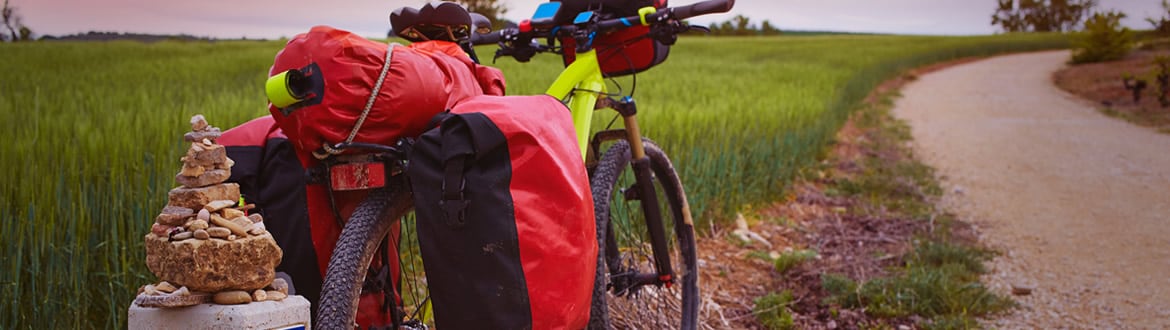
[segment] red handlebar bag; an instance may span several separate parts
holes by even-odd
[[[449,114],[441,114],[439,126],[424,133],[412,148],[408,171],[416,209],[418,238],[438,329],[582,329],[587,324],[598,251],[589,182],[568,110],[556,99],[546,96],[501,97],[480,95],[455,106]]]
[[[617,77],[642,72],[665,61],[669,54],[670,46],[648,37],[649,28],[637,22],[631,22],[634,26],[597,36],[593,42],[593,47],[597,52],[603,77]],[[562,6],[555,19],[559,25],[571,24],[573,18],[580,12],[592,10],[599,11],[603,17],[611,18],[637,16],[640,8],[647,7],[666,8],[667,0],[554,0],[554,2],[562,2]],[[563,60],[566,67],[576,60],[576,41],[572,38],[561,38],[561,42],[564,47]]]

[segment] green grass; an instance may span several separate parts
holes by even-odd
[[[877,278],[859,285],[843,275],[822,275],[822,287],[832,295],[825,302],[851,308],[864,307],[867,314],[885,318],[897,318],[915,315],[936,321],[939,326],[955,323],[968,324],[976,317],[1002,311],[1014,305],[1011,301],[992,293],[978,282],[978,276],[986,272],[981,263],[990,255],[985,251],[948,243],[933,242],[917,245],[909,260],[894,276]]]
[[[788,306],[793,302],[793,294],[786,290],[780,293],[771,292],[754,300],[753,314],[765,328],[775,330],[787,330],[794,328],[794,319],[792,313],[788,310]]]
[[[126,308],[136,287],[154,279],[143,265],[142,237],[165,200],[185,146],[180,137],[191,114],[204,113],[214,125],[225,129],[266,113],[262,84],[280,42],[59,43],[1,44],[0,129],[6,136],[0,147],[0,240],[0,296],[9,302],[0,307],[0,328],[124,328]],[[1050,35],[1013,35],[989,37],[831,36],[754,38],[683,38],[666,63],[638,77],[637,95],[644,134],[658,141],[676,162],[701,229],[745,205],[766,203],[779,195],[801,167],[814,163],[853,107],[877,84],[911,67],[954,58],[1067,46],[1065,37]],[[508,77],[510,94],[533,94],[544,90],[562,66],[556,56],[542,56],[525,65],[503,58],[498,63]],[[609,122],[610,114],[598,114],[597,123]]]
[[[942,195],[942,190],[935,178],[933,169],[920,162],[906,160],[888,156],[898,153],[910,139],[909,127],[901,121],[880,121],[871,117],[876,115],[871,111],[862,111],[857,117],[859,126],[874,125],[882,125],[883,133],[867,137],[880,155],[873,157],[866,157],[863,161],[864,171],[853,178],[837,182],[834,192],[860,198],[870,205],[880,205],[886,211],[920,220],[926,220],[935,215],[934,205],[924,200]],[[876,106],[888,107],[892,105],[885,104]]]
[[[773,261],[774,269],[780,273],[785,273],[794,267],[800,265],[800,264],[813,259],[817,257],[817,252],[810,250],[796,250],[782,253]]]

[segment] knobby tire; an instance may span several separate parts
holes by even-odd
[[[648,139],[644,139],[644,149],[650,160],[660,206],[664,202],[669,210],[663,210],[663,223],[666,228],[671,260],[677,280],[670,290],[664,286],[644,285],[635,293],[626,293],[620,296],[607,286],[615,278],[615,274],[610,274],[609,263],[614,261],[615,250],[622,267],[632,267],[642,273],[654,272],[653,256],[649,251],[649,242],[644,223],[638,224],[634,218],[623,223],[613,220],[615,207],[631,210],[630,215],[642,215],[641,205],[624,199],[624,192],[634,180],[629,143],[622,140],[612,145],[601,159],[591,179],[592,194],[594,199],[599,247],[598,264],[590,323],[590,329],[611,328],[634,329],[695,329],[698,321],[699,298],[697,260],[693,224],[683,221],[689,214],[684,190],[670,160],[658,146]],[[633,301],[647,298],[660,300],[658,307],[652,302]],[[623,232],[628,235],[623,239],[608,237],[611,233],[620,237]],[[630,242],[630,238],[646,240],[643,242]],[[617,242],[618,247],[610,247],[607,242]],[[651,260],[636,261],[640,256]],[[616,206],[616,202],[633,205]],[[642,229],[620,227],[633,227],[639,225]],[[631,230],[641,231],[631,234]]]
[[[339,236],[330,259],[323,283],[317,319],[313,326],[320,329],[350,329],[354,327],[360,293],[367,273],[367,268],[376,252],[379,245],[389,232],[393,224],[410,210],[412,202],[408,191],[394,191],[388,187],[371,191],[367,198],[354,211]]]

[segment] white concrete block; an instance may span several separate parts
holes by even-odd
[[[135,304],[131,305],[128,312],[128,329],[135,329],[310,329],[310,304],[303,296],[290,296],[281,301],[267,301],[238,305],[226,305],[206,304],[177,308],[158,308],[142,307]]]

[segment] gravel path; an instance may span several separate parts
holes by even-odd
[[[1016,297],[1022,308],[1012,314],[985,324],[995,328],[1090,329],[1170,329],[1170,137],[1099,114],[1092,104],[1061,91],[1052,85],[1051,76],[1069,57],[1066,51],[1001,56],[929,73],[904,88],[894,114],[911,124],[917,156],[937,169],[947,190],[944,205],[977,225],[985,242],[1006,252],[991,265],[994,273],[987,278],[989,285],[1006,295],[1013,285],[1034,288],[1032,295]]]

